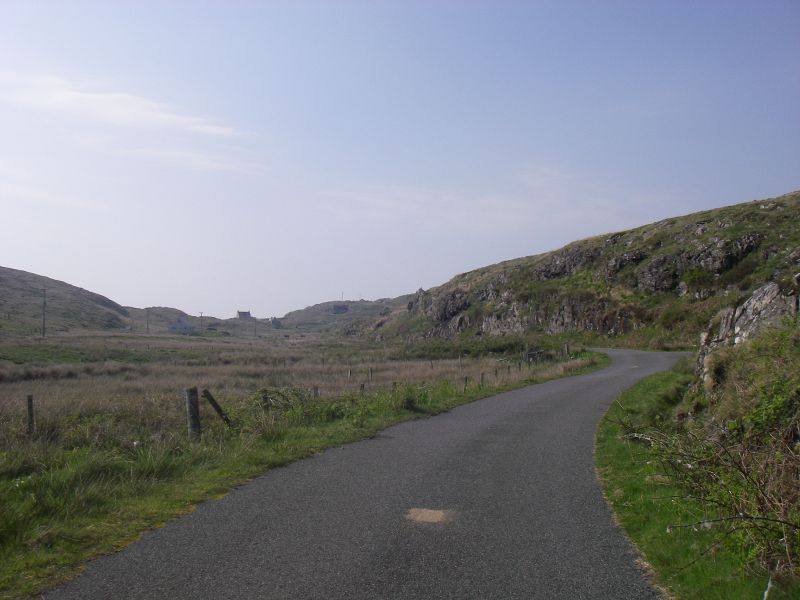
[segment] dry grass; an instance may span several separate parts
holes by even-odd
[[[182,420],[183,389],[195,386],[208,389],[223,403],[235,403],[265,387],[317,388],[320,397],[332,397],[360,391],[362,384],[366,392],[395,384],[449,381],[456,387],[463,386],[466,377],[469,386],[480,385],[482,374],[485,386],[496,386],[510,384],[532,376],[532,371],[524,366],[484,358],[458,360],[377,362],[366,365],[325,364],[301,361],[287,367],[260,365],[226,365],[196,366],[161,364],[151,365],[129,365],[107,364],[81,368],[65,365],[50,368],[34,379],[0,383],[0,419],[16,421],[16,427],[21,427],[28,395],[33,395],[38,419],[60,418],[67,415],[86,416],[102,413],[125,414],[134,417],[153,412],[160,413],[165,421]],[[561,367],[536,365],[536,373]]]
[[[106,444],[121,443],[147,435],[182,434],[185,427],[183,389],[193,387],[210,390],[224,407],[235,410],[262,388],[295,388],[325,399],[363,393],[408,384],[447,382],[455,389],[478,386],[495,387],[511,385],[525,379],[557,377],[565,366],[549,363],[526,365],[513,360],[492,357],[430,360],[386,360],[393,349],[361,343],[339,343],[332,345],[300,336],[258,340],[116,335],[96,336],[65,336],[41,341],[18,339],[0,346],[0,392],[0,450],[16,446],[25,427],[27,395],[34,397],[38,430],[47,437],[47,423],[64,431],[64,419],[78,421],[69,425],[87,424],[106,433],[86,432],[88,438],[74,444],[95,446],[92,436],[105,438]],[[215,418],[207,407],[203,408],[205,418]]]

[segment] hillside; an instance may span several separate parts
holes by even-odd
[[[458,275],[440,287],[418,291],[403,312],[372,322],[370,334],[408,339],[488,336],[525,333],[626,335],[641,342],[696,344],[697,335],[720,308],[737,304],[763,283],[774,280],[786,291],[793,287],[792,277],[800,268],[800,191],[782,196],[676,217],[631,230],[580,240],[553,252],[517,259]]]
[[[40,333],[42,324],[42,289],[46,289],[46,318],[48,332],[64,332],[74,330],[123,330],[128,326],[129,310],[99,294],[47,277],[0,266],[0,332],[23,334]]]
[[[412,296],[389,299],[327,302],[290,312],[280,319],[221,319],[211,316],[194,316],[171,307],[153,307],[145,308],[125,307],[99,294],[54,279],[20,270],[0,266],[0,333],[23,335],[40,335],[42,320],[42,290],[47,289],[47,330],[49,334],[70,332],[129,331],[134,333],[169,334],[197,334],[253,337],[254,332],[260,335],[292,330],[304,333],[334,333],[341,332],[355,323],[385,315],[406,305]]]
[[[326,331],[343,330],[363,320],[384,317],[400,308],[405,307],[412,297],[408,295],[390,299],[386,298],[374,301],[362,300],[351,300],[321,303],[303,309],[290,312],[280,319],[273,322],[275,326],[285,329],[297,329],[307,331]]]

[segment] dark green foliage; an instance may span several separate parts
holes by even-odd
[[[712,354],[708,365],[715,383],[712,390],[706,392],[698,385],[676,395],[676,390],[667,388],[651,398],[639,414],[639,419],[625,424],[629,433],[643,433],[652,443],[651,453],[662,464],[662,473],[704,512],[698,520],[714,532],[716,543],[727,545],[747,564],[784,577],[800,578],[800,404],[800,332],[791,320],[782,326],[769,331],[752,342]],[[676,528],[691,524],[675,523]]]
[[[702,289],[710,286],[714,283],[714,278],[713,274],[701,268],[692,268],[684,273],[681,280],[686,283],[690,290]]]
[[[757,532],[745,520],[717,521],[722,506],[717,502],[728,497],[742,497],[742,473],[718,468],[725,458],[725,449],[735,452],[731,445],[724,446],[724,438],[717,438],[718,443],[706,445],[686,433],[682,421],[688,420],[685,404],[680,403],[694,378],[690,364],[685,362],[672,371],[653,375],[625,392],[604,417],[597,434],[597,462],[607,495],[620,522],[653,568],[658,583],[669,590],[669,596],[686,600],[743,600],[762,597],[770,575],[760,564],[759,548],[764,548],[764,540],[743,538],[741,534]],[[784,600],[798,597],[800,581],[774,573],[769,599]],[[713,484],[706,494],[697,494],[698,488],[686,484],[693,478],[703,485]],[[749,472],[757,479],[763,475],[757,468]],[[716,448],[716,452],[707,452],[705,448]],[[731,528],[740,524],[740,531]]]

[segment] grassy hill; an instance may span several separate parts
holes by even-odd
[[[278,328],[320,332],[329,331],[344,330],[366,319],[373,319],[387,316],[399,308],[405,307],[413,296],[407,295],[391,299],[387,298],[374,301],[362,300],[351,300],[322,303],[288,313],[275,324]]]
[[[101,295],[57,280],[15,269],[0,267],[0,333],[29,334],[40,333],[42,324],[42,289],[46,290],[46,320],[48,332],[63,332],[77,330],[123,330],[128,327],[129,311],[115,302]]]
[[[388,321],[376,321],[373,326],[383,336],[409,339],[489,336],[532,333],[624,336],[635,344],[676,345],[696,344],[697,335],[721,307],[734,305],[766,281],[776,281],[785,289],[792,288],[792,276],[800,270],[800,191],[779,197],[721,208],[668,219],[631,230],[580,240],[553,252],[512,260],[458,275],[440,287],[416,293],[406,309]]]

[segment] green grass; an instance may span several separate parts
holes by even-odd
[[[768,575],[746,566],[746,557],[729,546],[717,530],[700,527],[675,528],[679,525],[702,522],[707,518],[700,504],[685,498],[685,492],[670,483],[660,470],[657,458],[646,443],[624,438],[627,429],[624,425],[653,423],[671,416],[672,409],[681,399],[692,377],[685,364],[671,371],[653,375],[625,392],[606,414],[598,430],[596,442],[596,460],[606,495],[622,526],[655,571],[655,581],[676,597],[685,600],[728,600],[761,598],[768,581]],[[773,600],[800,597],[800,582],[775,582],[769,597]]]
[[[457,405],[523,385],[558,376],[553,370],[536,374],[528,381],[512,386],[495,387],[471,385],[466,391],[448,382],[404,385],[330,400],[314,400],[298,391],[267,390],[228,410],[237,426],[230,431],[217,421],[209,421],[201,443],[193,444],[176,434],[142,437],[142,443],[117,443],[100,435],[103,417],[69,421],[56,436],[57,444],[49,439],[46,422],[37,438],[0,452],[0,598],[28,597],[78,573],[84,560],[119,549],[136,540],[141,533],[189,511],[200,501],[226,494],[231,488],[271,468],[303,458],[329,447],[370,437],[392,424],[445,411]],[[585,353],[561,374],[573,375],[607,365],[607,356]]]

